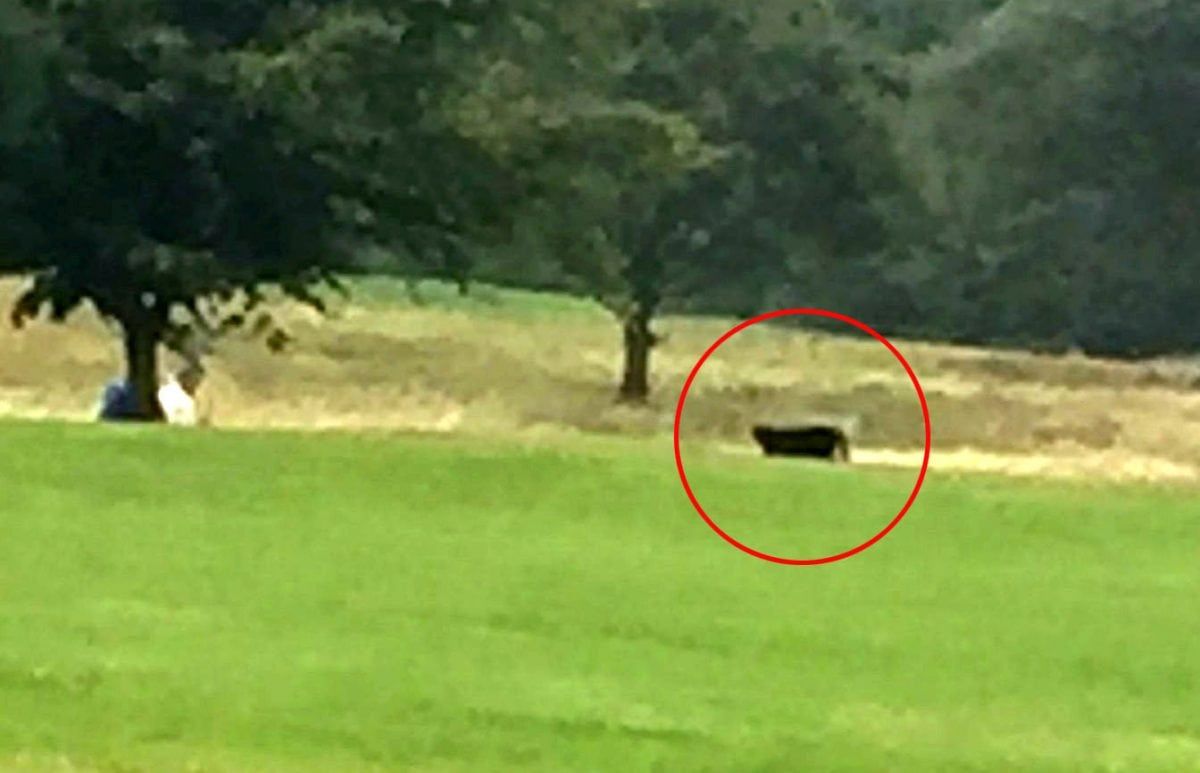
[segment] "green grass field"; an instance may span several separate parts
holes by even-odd
[[[780,567],[752,559],[725,545],[695,516],[678,485],[668,443],[617,439],[535,444],[397,435],[177,432],[158,429],[0,423],[0,769],[141,771],[204,770],[624,771],[1025,770],[1200,770],[1197,512],[1193,491],[933,475],[910,516],[885,541],[850,561],[818,568]],[[912,473],[771,464],[696,452],[688,473],[718,521],[754,546],[799,555],[858,543],[904,500]]]

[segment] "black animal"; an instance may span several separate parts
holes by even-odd
[[[760,425],[753,428],[753,437],[767,456],[805,457],[826,459],[845,463],[849,461],[849,443],[846,433],[838,427],[820,425],[788,427],[783,428]]]

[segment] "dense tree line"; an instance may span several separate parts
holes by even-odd
[[[626,350],[620,396],[637,401],[648,395],[656,316],[677,311],[747,315],[778,306],[825,305],[904,335],[1138,356],[1200,349],[1197,195],[1200,178],[1200,7],[1185,0],[852,0],[822,4],[774,0],[388,0],[0,0],[0,271],[30,277],[12,316],[20,324],[46,311],[57,320],[89,302],[123,331],[129,370],[151,417],[158,346],[183,347],[191,334],[248,324],[269,332],[273,321],[261,311],[264,288],[273,286],[314,305],[345,271],[367,270],[449,278],[466,291],[475,279],[589,294],[614,313]]]

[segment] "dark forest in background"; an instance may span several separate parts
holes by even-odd
[[[671,312],[747,315],[784,306],[823,306],[857,317],[889,334],[1131,357],[1200,351],[1200,5],[1190,0],[863,0],[732,2],[728,0],[297,0],[0,0],[0,272],[31,277],[13,319],[22,323],[47,309],[58,319],[86,301],[123,327],[133,375],[147,381],[157,342],[173,345],[192,330],[271,324],[257,309],[267,285],[319,306],[320,287],[353,270],[446,278],[468,292],[476,280],[596,297],[622,327],[626,349],[625,398],[644,397],[656,316]]]

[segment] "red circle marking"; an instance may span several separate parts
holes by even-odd
[[[906,515],[915,501],[924,483],[930,459],[932,437],[930,413],[924,392],[916,374],[899,350],[885,337],[867,325],[849,316],[817,308],[781,309],[763,314],[743,322],[728,331],[706,350],[691,371],[683,387],[676,409],[673,434],[676,465],[683,487],[694,508],[711,529],[731,545],[745,553],[763,560],[783,565],[817,565],[837,562],[858,554],[883,539]],[[713,521],[700,504],[689,483],[685,472],[680,449],[680,425],[684,407],[690,388],[703,365],[719,347],[739,332],[758,323],[785,316],[817,316],[838,320],[857,328],[882,343],[901,364],[910,378],[918,397],[923,417],[925,434],[925,446],[922,465],[910,495],[898,513],[879,533],[856,547],[835,555],[813,559],[792,559],[775,556],[753,549],[730,536]]]

